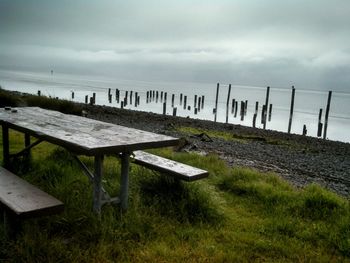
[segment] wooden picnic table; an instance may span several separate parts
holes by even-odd
[[[129,158],[133,151],[139,150],[177,145],[180,139],[172,137],[153,133],[95,120],[87,118],[34,107],[19,107],[17,108],[0,108],[0,124],[2,127],[3,151],[4,164],[5,168],[9,163],[10,154],[9,149],[9,129],[17,130],[25,134],[25,149],[17,154],[28,152],[31,148],[43,141],[46,141],[64,147],[73,154],[83,170],[89,177],[93,184],[93,211],[99,214],[103,204],[109,202],[120,203],[123,209],[127,209],[128,204]],[[121,156],[121,181],[120,196],[115,198],[111,198],[102,186],[103,166],[103,159],[106,154],[116,154]],[[94,156],[94,172],[89,171],[85,165],[79,160],[78,155]],[[30,144],[30,136],[37,138],[36,142]]]

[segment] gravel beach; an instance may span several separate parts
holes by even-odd
[[[103,106],[95,106],[83,105],[88,117],[121,125],[169,135],[186,139],[186,144],[182,150],[193,151],[204,153],[216,153],[231,166],[238,166],[249,167],[266,172],[274,172],[289,181],[298,188],[311,183],[317,183],[345,197],[350,197],[350,144],[346,143],[326,140],[310,137],[242,126],[188,118],[176,117],[130,110],[124,110]],[[216,137],[194,136],[184,132],[179,132],[175,127],[192,127],[196,129],[222,131],[232,133],[233,137],[240,139],[226,140]]]

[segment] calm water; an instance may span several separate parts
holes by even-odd
[[[171,106],[171,96],[175,93],[175,107],[177,107],[177,115],[201,119],[214,120],[213,108],[215,107],[216,83],[168,83],[124,80],[93,76],[85,76],[43,73],[20,72],[0,71],[0,84],[4,89],[36,94],[39,89],[43,95],[77,101],[84,102],[86,95],[91,96],[96,92],[96,104],[120,107],[120,103],[115,102],[115,89],[121,90],[120,97],[123,98],[126,91],[138,92],[140,96],[140,104],[137,108],[130,104],[125,108],[159,113],[163,113],[163,105],[160,101],[156,102],[146,103],[146,91],[153,90],[167,92],[167,114],[171,115],[173,110]],[[301,90],[296,87],[294,112],[292,128],[292,133],[302,134],[303,124],[307,125],[308,136],[317,136],[318,117],[319,109],[323,108],[322,122],[324,122],[327,101],[328,91],[321,91]],[[256,126],[262,128],[261,119],[261,107],[265,103],[266,87],[259,87],[232,85],[229,110],[229,123],[252,126],[252,121],[255,110],[255,102],[259,101],[259,109]],[[350,93],[338,92],[333,91],[329,117],[327,135],[328,139],[350,142]],[[291,88],[272,87],[270,91],[270,98],[269,103],[273,104],[271,121],[267,123],[266,128],[286,132],[288,128],[289,113],[291,96]],[[228,84],[220,84],[217,121],[226,122],[226,105],[228,89]],[[238,113],[236,119],[231,112],[231,106],[232,98],[239,102],[248,100],[247,114],[242,122],[239,114],[240,104],[238,108]],[[194,95],[205,96],[205,104],[198,114],[194,114]],[[180,93],[187,96],[187,104],[191,106],[191,110],[184,109],[179,103]],[[108,91],[111,87],[113,96],[112,103],[108,102]],[[71,98],[74,91],[75,97]]]

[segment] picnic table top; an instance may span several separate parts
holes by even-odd
[[[0,124],[19,131],[27,133],[38,138],[64,147],[78,154],[91,155],[125,152],[130,152],[138,150],[178,145],[179,139],[172,137],[149,132],[95,120],[83,117],[61,113],[57,111],[48,110],[37,107],[18,107],[11,110],[5,110],[5,108],[0,108]]]

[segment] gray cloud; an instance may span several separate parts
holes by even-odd
[[[110,0],[94,1],[86,1],[0,0],[0,66],[4,68],[9,67],[32,67],[38,70],[45,70],[52,67],[65,72],[108,74],[118,77],[125,78],[215,82],[219,81],[253,85],[269,85],[288,86],[296,83],[304,88],[328,89],[330,84],[342,90],[349,89],[348,74],[343,74],[350,69],[350,15],[350,2],[341,0],[331,1],[262,1],[254,0],[245,2],[236,0],[206,1],[195,0],[189,1],[114,1]]]

